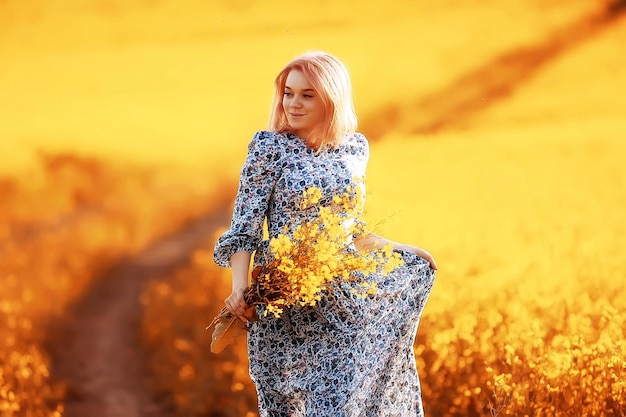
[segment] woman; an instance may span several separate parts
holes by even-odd
[[[377,282],[378,290],[374,297],[358,298],[348,291],[327,293],[317,305],[286,309],[279,318],[259,314],[260,320],[251,325],[248,340],[250,375],[257,387],[260,417],[326,417],[423,416],[420,389],[413,350],[413,344],[419,319],[433,283],[437,267],[432,256],[422,248],[396,243],[371,234],[357,238],[354,243],[360,251],[383,247],[389,243],[402,255],[405,264],[387,276],[367,277]],[[303,190],[314,185],[322,190],[323,197],[320,204],[331,201],[333,196],[344,194],[356,177],[364,177],[369,154],[367,139],[355,131],[357,123],[352,100],[351,85],[347,70],[337,58],[324,52],[311,52],[295,58],[277,75],[269,130],[257,132],[249,144],[247,158],[242,169],[231,226],[217,241],[214,252],[215,263],[224,267],[232,266],[232,292],[225,301],[226,308],[235,316],[244,316],[248,307],[244,300],[244,291],[247,286],[251,255],[255,252],[254,265],[262,265],[267,258],[267,241],[262,241],[264,219],[266,218],[270,237],[275,237],[300,216],[298,209]]]

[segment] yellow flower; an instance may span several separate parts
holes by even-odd
[[[302,195],[301,209],[317,209],[317,216],[296,225],[285,225],[285,232],[270,240],[271,261],[263,267],[256,277],[256,288],[249,291],[251,303],[267,305],[264,315],[271,314],[279,318],[285,309],[296,305],[313,306],[321,299],[323,292],[331,290],[333,282],[340,281],[361,283],[353,293],[360,299],[377,293],[377,282],[361,282],[363,274],[387,274],[403,263],[398,253],[394,253],[391,246],[365,254],[350,249],[353,236],[366,233],[365,223],[358,219],[358,206],[363,198],[363,187],[360,183],[353,187],[348,187],[344,194],[333,196],[329,205],[319,207],[315,206],[321,199],[322,194],[320,188],[312,187],[304,191]]]

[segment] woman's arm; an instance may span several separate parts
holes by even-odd
[[[283,148],[281,136],[275,132],[265,131],[258,131],[248,145],[248,153],[240,173],[238,189],[233,210],[233,214],[230,227],[218,239],[215,245],[213,256],[216,264],[222,267],[232,267],[232,291],[225,301],[227,310],[236,316],[243,316],[248,307],[244,301],[244,292],[248,285],[248,276],[252,254],[258,248],[263,237],[263,227],[272,194],[281,172],[280,162]]]
[[[361,237],[357,238],[354,243],[358,250],[366,252],[382,248],[392,243],[393,249],[408,251],[414,253],[429,262],[432,269],[437,270],[437,265],[432,255],[427,251],[421,248],[409,245],[399,243],[389,240],[377,235],[371,233]]]
[[[248,307],[244,300],[244,293],[248,285],[248,274],[251,257],[251,253],[246,251],[241,251],[233,254],[230,259],[232,275],[232,292],[225,300],[225,305],[232,315],[243,317]]]

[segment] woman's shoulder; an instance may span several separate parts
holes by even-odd
[[[284,133],[268,130],[258,130],[253,136],[248,146],[251,151],[253,150],[276,153],[281,153],[285,148],[289,139]]]
[[[277,143],[280,139],[281,134],[277,132],[269,130],[260,130],[255,132],[252,138],[251,142],[256,143],[269,144],[273,144]]]
[[[359,132],[355,132],[354,135],[353,135],[356,141],[363,146],[369,146],[368,141],[366,137],[363,133]]]
[[[269,145],[285,145],[292,141],[293,137],[287,132],[279,132],[271,130],[259,130],[253,135],[252,142],[258,142],[263,143]]]
[[[367,139],[365,135],[359,132],[356,132],[349,135],[344,142],[348,149],[353,153],[369,154],[369,144]]]

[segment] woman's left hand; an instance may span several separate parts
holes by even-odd
[[[415,254],[429,262],[430,265],[433,270],[437,270],[438,268],[435,261],[433,256],[427,251],[421,248],[413,246],[409,246],[407,249],[411,252],[415,253]]]
[[[372,233],[366,235],[358,238],[355,242],[357,249],[363,251],[367,251],[384,248],[386,245],[391,244],[394,249],[407,251],[415,254],[429,262],[430,266],[434,271],[438,269],[435,261],[432,255],[427,251],[419,247],[398,243],[384,238]]]

